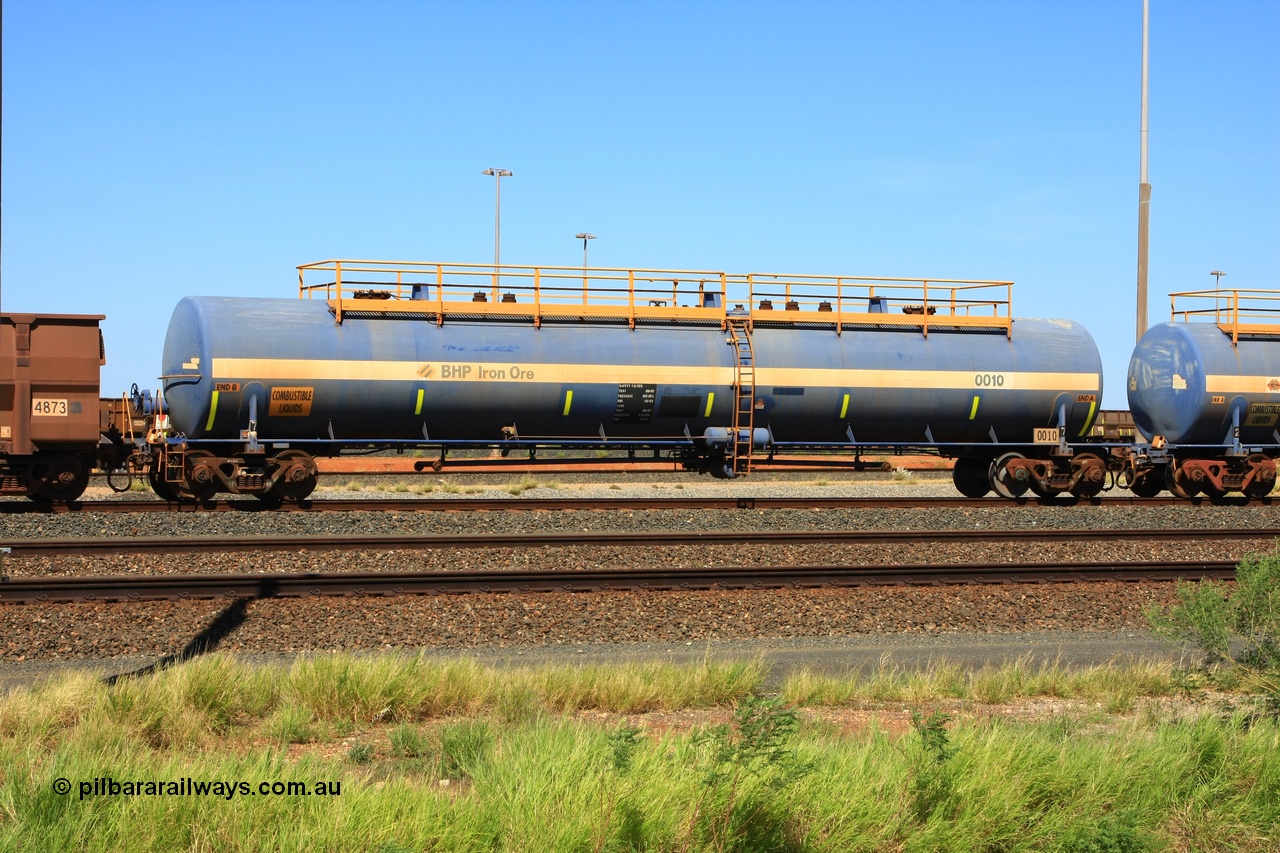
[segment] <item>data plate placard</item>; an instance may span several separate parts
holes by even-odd
[[[32,398],[32,410],[31,414],[34,416],[45,416],[66,417],[69,413],[68,399],[36,398]]]
[[[1052,444],[1056,444],[1060,443],[1061,433],[1059,428],[1035,428],[1033,431],[1033,443],[1043,445]]]

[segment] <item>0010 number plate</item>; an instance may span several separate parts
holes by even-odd
[[[1059,444],[1061,435],[1059,428],[1035,428],[1033,431],[1033,443],[1038,444]]]

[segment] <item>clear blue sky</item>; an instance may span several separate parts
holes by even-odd
[[[1124,375],[1134,338],[1142,0],[850,0],[846,2],[337,2],[270,0],[203,2],[8,0],[3,8],[3,308],[107,314],[106,392],[155,383],[171,307],[185,294],[294,296],[297,264],[336,256],[488,263],[493,254],[494,180],[479,173],[492,165],[516,173],[502,184],[502,258],[517,264],[580,264],[579,230],[592,231],[591,265],[1014,280],[1014,315],[1074,318],[1090,328],[1104,356],[1107,408],[1125,408]],[[1210,287],[1215,267],[1239,288],[1280,288],[1280,3],[1273,0],[1152,0],[1150,77],[1151,321],[1166,321],[1168,291]]]

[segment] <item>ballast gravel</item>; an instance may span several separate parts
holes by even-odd
[[[1133,631],[1145,630],[1144,609],[1172,601],[1174,586],[1160,582],[743,591],[556,593],[261,600],[235,603],[214,601],[25,605],[0,606],[0,661],[75,660],[176,655],[204,634],[222,648],[248,653],[287,653],[310,650],[433,649],[524,649],[581,644],[720,641],[868,636]],[[346,513],[200,513],[9,515],[0,517],[0,539],[159,536],[313,536],[552,532],[786,530],[1026,530],[1026,539],[1017,545],[916,543],[890,545],[720,546],[493,548],[351,553],[308,551],[262,554],[29,558],[5,560],[3,575],[134,574],[148,572],[277,572],[508,569],[865,563],[951,563],[979,559],[1006,561],[1141,559],[1155,560],[1230,559],[1275,546],[1265,537],[1243,543],[1214,540],[1214,528],[1280,526],[1280,508],[1256,504],[1245,507],[1042,507],[993,501],[990,507],[949,509]],[[521,490],[521,496],[611,498],[632,496],[955,495],[949,482],[922,478],[903,484],[879,477],[717,481],[674,475],[650,483],[564,483]],[[1196,543],[1133,542],[1113,545],[1038,542],[1039,529],[1201,528],[1206,534]],[[472,493],[479,497],[511,497],[506,483]],[[368,488],[353,493],[326,490],[315,497],[373,497]]]

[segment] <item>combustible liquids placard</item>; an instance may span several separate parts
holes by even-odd
[[[271,391],[268,413],[271,416],[309,416],[313,397],[313,387],[275,387]]]

